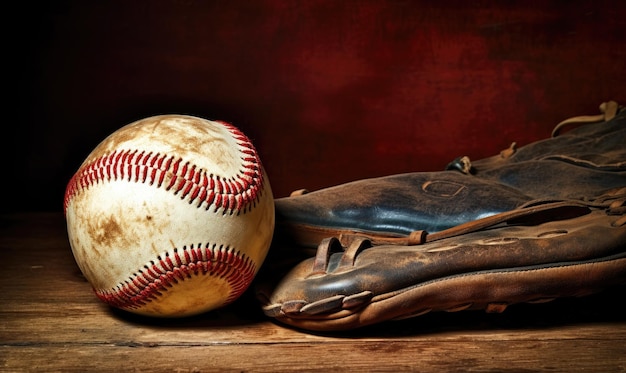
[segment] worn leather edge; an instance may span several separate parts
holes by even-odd
[[[337,312],[317,315],[287,315],[283,313],[274,316],[277,321],[298,328],[314,331],[337,331],[355,329],[383,321],[413,317],[429,312],[440,311],[457,311],[469,309],[483,309],[493,312],[502,312],[507,306],[522,303],[536,303],[557,298],[586,296],[601,291],[609,286],[626,284],[626,257],[613,258],[569,263],[557,263],[548,267],[526,267],[468,273],[447,277],[423,283],[416,286],[373,297],[370,302],[359,308],[349,310],[343,309]],[[265,305],[265,309],[272,305]]]

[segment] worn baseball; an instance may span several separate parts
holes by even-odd
[[[257,152],[249,139],[233,125],[186,115],[163,115],[142,119],[121,128],[102,141],[89,155],[68,183],[63,201],[70,245],[76,262],[98,297],[109,305],[138,314],[160,317],[180,317],[194,315],[222,307],[236,300],[248,287],[264,261],[270,245],[274,227],[274,205],[271,189]]]

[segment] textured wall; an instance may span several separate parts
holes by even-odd
[[[281,197],[298,188],[316,189],[357,179],[403,172],[439,170],[459,154],[476,159],[494,154],[515,141],[521,145],[549,136],[552,126],[568,116],[596,113],[598,104],[611,98],[626,103],[626,1],[403,1],[361,0],[329,1],[116,1],[88,2],[75,0],[33,8],[22,5],[13,16],[16,25],[8,32],[11,54],[9,120],[18,125],[4,138],[5,180],[10,180],[12,193],[2,205],[5,210],[61,210],[65,183],[90,151],[113,130],[142,117],[165,113],[183,113],[228,121],[240,127],[254,141],[266,166],[276,197]]]

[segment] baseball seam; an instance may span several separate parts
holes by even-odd
[[[66,212],[70,201],[81,191],[101,182],[108,182],[114,180],[124,180],[149,184],[172,192],[183,200],[187,199],[190,204],[196,203],[199,209],[205,203],[207,211],[214,205],[214,213],[221,209],[224,214],[245,213],[255,206],[263,191],[263,176],[261,162],[255,149],[247,137],[235,127],[225,122],[217,122],[227,128],[236,141],[241,155],[241,167],[236,176],[225,178],[206,171],[196,165],[179,158],[165,154],[128,149],[116,150],[85,165],[74,175],[68,184],[64,200],[64,212]]]
[[[238,298],[247,288],[252,281],[256,273],[256,265],[244,254],[228,246],[207,243],[206,245],[196,245],[184,246],[180,249],[176,248],[171,252],[167,252],[157,257],[156,261],[151,261],[135,272],[128,279],[109,290],[94,290],[98,298],[110,305],[124,309],[138,309],[157,299],[178,283],[199,276],[206,275],[222,279],[228,282],[231,290],[223,305],[229,304]]]

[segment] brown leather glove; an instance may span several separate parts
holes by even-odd
[[[362,234],[378,237],[406,237],[417,231],[437,232],[470,221],[518,208],[534,201],[580,199],[592,197],[610,189],[626,185],[626,111],[613,102],[601,105],[603,115],[577,117],[564,121],[556,127],[552,137],[517,148],[513,145],[496,156],[471,162],[468,157],[461,157],[450,163],[447,171],[431,172],[414,172],[360,180],[311,192],[297,191],[292,196],[276,199],[276,238],[282,241],[290,241],[293,245],[315,247],[323,238],[345,234]],[[564,126],[584,123],[595,122],[575,128],[562,135],[556,135]]]
[[[285,248],[274,250],[279,255],[306,255],[300,248],[317,244],[316,255],[291,264],[282,272],[275,267],[260,276],[257,293],[266,315],[286,324],[309,330],[323,331],[351,329],[388,320],[406,318],[433,311],[457,311],[467,309],[484,309],[489,312],[500,312],[510,305],[523,302],[542,302],[556,298],[588,295],[610,286],[626,283],[626,110],[616,111],[612,117],[574,129],[563,135],[535,143],[503,155],[478,161],[471,165],[466,161],[459,163],[461,172],[419,173],[364,180],[278,201],[276,206],[281,226],[276,237]],[[441,181],[437,187],[439,198],[424,190]],[[504,202],[494,201],[489,192],[496,190],[495,198],[506,197]],[[346,197],[350,202],[332,203]],[[428,226],[430,216],[437,221]],[[394,207],[401,211],[394,216]]]
[[[625,188],[588,204],[568,203],[553,203],[521,209],[517,216],[499,221],[494,217],[488,218],[492,224],[473,222],[441,233],[450,237],[437,238],[419,245],[372,245],[368,239],[354,236],[346,248],[335,238],[324,239],[320,244],[316,256],[301,262],[275,284],[269,283],[258,291],[265,313],[281,322],[304,329],[320,331],[350,329],[388,320],[406,318],[433,311],[457,311],[467,309],[484,309],[488,312],[501,312],[509,305],[522,302],[542,302],[559,297],[587,295],[609,286],[626,282],[626,218],[623,211],[626,192]],[[472,226],[482,226],[474,232]]]

